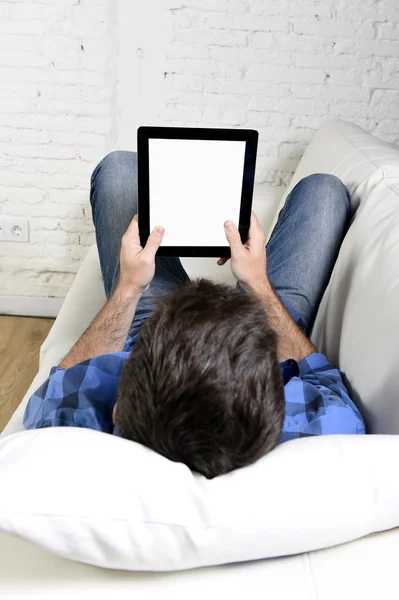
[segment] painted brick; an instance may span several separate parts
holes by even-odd
[[[290,31],[288,34],[284,33],[273,33],[273,48],[278,50],[291,51],[296,54],[307,53],[314,54],[322,52],[329,54],[333,49],[335,41],[328,36],[312,35],[314,36],[298,34],[294,31]]]
[[[314,35],[334,39],[334,37],[343,38],[352,38],[358,36],[362,39],[373,39],[375,35],[374,29],[371,23],[355,22],[349,22],[345,20],[339,21],[331,19],[304,19],[296,18],[293,23],[293,31],[301,35]]]
[[[302,18],[305,16],[311,18],[330,18],[333,16],[336,4],[330,1],[322,0],[291,0],[289,7],[288,14],[291,17],[298,18]],[[345,6],[345,11],[348,9],[347,2]]]
[[[250,47],[263,49],[264,48],[272,48],[274,44],[274,37],[272,33],[255,32],[251,35],[249,43]]]
[[[309,69],[290,67],[276,67],[268,65],[265,65],[261,72],[258,67],[249,67],[245,74],[245,79],[252,80],[259,80],[275,82],[276,81],[291,83],[303,82],[308,83],[323,83],[326,78],[326,72],[320,69]]]
[[[206,24],[209,28],[213,29],[213,28],[231,31],[241,30],[247,32],[266,31],[264,32],[288,31],[289,24],[287,19],[283,16],[255,15],[250,14],[240,15],[239,16],[222,13],[210,13],[206,20]]]
[[[189,7],[196,10],[201,11],[205,11],[209,13],[214,11],[218,12],[223,11],[227,13],[236,13],[240,14],[248,12],[248,2],[245,0],[217,0],[216,2],[213,0],[190,0],[189,2],[185,2],[175,8],[180,8],[181,5],[184,8]]]
[[[185,44],[196,44],[200,43],[203,45],[209,44],[210,45],[236,47],[247,46],[247,32],[232,30],[233,31],[224,30],[222,31],[208,28],[204,29],[183,29],[177,32],[176,36],[176,40]]]
[[[287,14],[291,1],[292,0],[251,0],[248,7],[251,14],[262,16],[260,17],[267,16],[278,15],[276,16]]]

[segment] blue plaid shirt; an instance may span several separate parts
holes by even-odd
[[[70,426],[90,428],[104,432],[119,435],[112,421],[112,414],[116,399],[120,374],[131,351],[124,351],[95,357],[67,369],[53,367],[48,378],[32,396],[29,401],[24,416],[24,426],[29,429],[57,426]],[[342,379],[340,371],[331,367],[325,355],[314,353],[298,363],[293,360],[284,361],[281,365],[285,388],[286,411],[282,434],[281,442],[304,436],[331,434],[365,434],[365,426],[359,411],[351,400]]]

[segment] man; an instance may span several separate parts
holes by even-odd
[[[256,216],[252,215],[248,242],[244,246],[233,222],[224,223],[226,236],[231,248],[231,269],[239,284],[237,290],[203,280],[191,283],[178,258],[154,258],[164,233],[160,225],[154,229],[144,250],[140,245],[137,220],[137,173],[136,154],[127,152],[116,152],[107,156],[95,169],[91,183],[91,202],[104,285],[108,301],[94,321],[59,365],[51,369],[49,378],[30,399],[23,422],[28,429],[55,426],[87,427],[114,434],[142,443],[172,460],[181,462],[210,478],[250,464],[273,449],[277,444],[300,436],[343,433],[362,434],[365,430],[361,415],[349,397],[340,372],[332,367],[307,338],[320,300],[330,277],[350,216],[350,204],[347,190],[340,180],[330,175],[313,175],[302,180],[289,195],[265,252],[265,238]]]

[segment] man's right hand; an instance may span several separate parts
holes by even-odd
[[[164,233],[164,229],[159,226],[155,227],[151,233],[144,249],[141,246],[138,224],[138,216],[135,215],[122,239],[120,258],[120,271],[119,286],[129,293],[138,294],[142,294],[149,286],[155,274],[155,255],[162,241]]]
[[[266,267],[266,250],[265,246],[266,242],[265,235],[254,212],[252,212],[248,239],[246,243],[242,244],[239,232],[235,224],[231,221],[226,221],[224,225],[226,237],[229,243],[231,250],[231,269],[234,276],[247,291],[261,291],[268,282]],[[218,264],[223,265],[228,259],[219,259]]]

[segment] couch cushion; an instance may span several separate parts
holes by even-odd
[[[370,433],[399,433],[399,260],[399,159],[395,174],[384,168],[381,179],[367,197],[363,198],[352,225],[344,241],[328,287],[319,309],[312,337],[316,345],[329,356],[330,361],[344,370],[352,388],[352,394],[366,421]]]
[[[399,436],[331,436],[299,439],[283,444],[253,465],[210,480],[191,472],[185,465],[172,462],[139,444],[95,431],[76,428],[50,428],[16,434],[0,440],[0,531],[22,537],[64,557],[98,566],[131,570],[174,570],[293,554],[324,548],[358,538],[373,532],[390,529],[399,525],[399,480],[394,475],[399,448]]]

